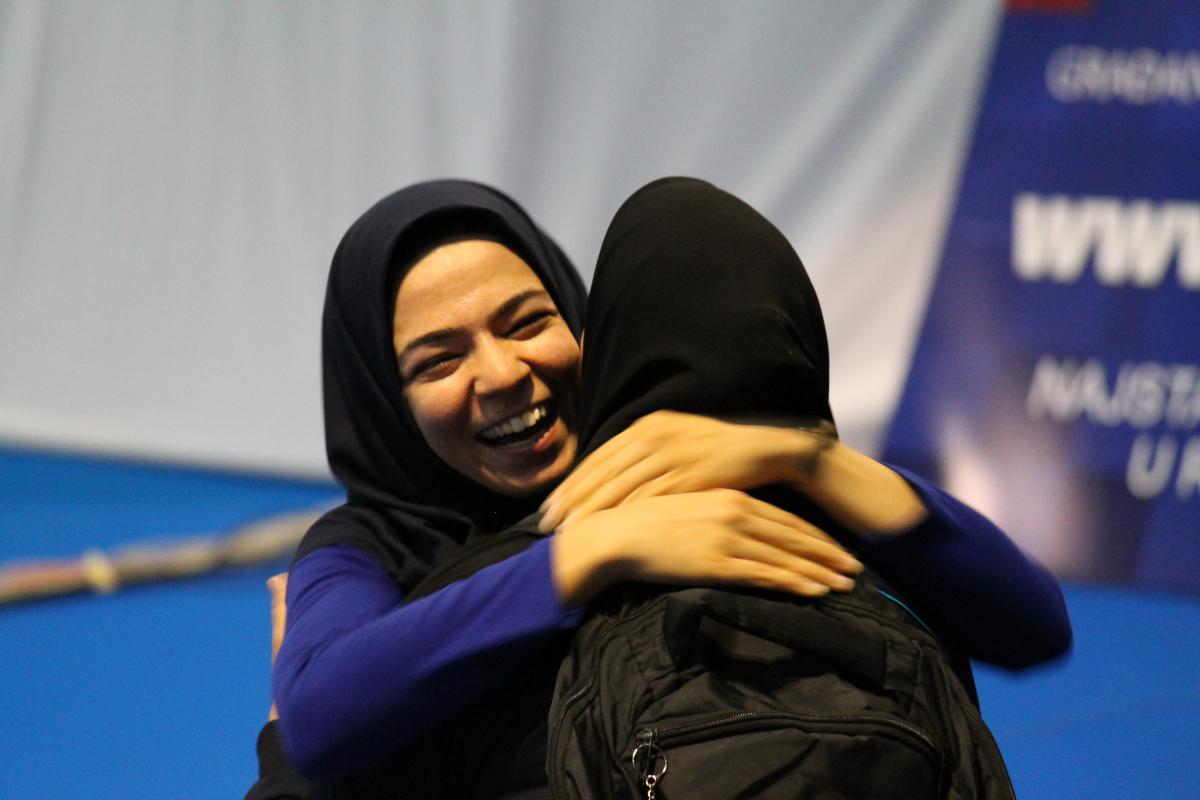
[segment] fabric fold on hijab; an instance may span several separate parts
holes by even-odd
[[[322,330],[322,360],[326,447],[330,470],[347,490],[347,503],[324,515],[305,536],[296,553],[297,559],[322,546],[353,545],[373,554],[406,590],[416,584],[436,562],[473,537],[498,531],[534,510],[540,498],[511,498],[489,490],[451,469],[425,444],[405,403],[392,340],[395,293],[404,272],[433,247],[448,241],[475,238],[495,240],[519,254],[537,274],[577,339],[581,335],[586,294],[580,277],[563,252],[512,199],[492,188],[471,181],[441,180],[413,185],[387,196],[365,212],[346,232],[334,255],[327,285]]]
[[[585,456],[645,414],[662,409],[764,422],[833,420],[829,404],[829,354],[823,319],[816,294],[799,257],[779,230],[745,202],[705,182],[688,178],[664,178],[640,188],[618,210],[603,241],[589,298],[583,369],[581,448]]]

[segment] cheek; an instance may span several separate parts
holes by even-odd
[[[404,395],[417,427],[428,444],[441,456],[441,447],[447,442],[461,435],[466,429],[469,422],[469,408],[464,390],[453,379],[425,384],[416,384],[406,389]]]
[[[536,370],[558,398],[560,412],[569,432],[573,433],[578,417],[580,374],[580,348],[565,325],[561,334],[546,342],[546,346],[538,353],[538,366]]]
[[[559,379],[567,378],[571,383],[575,382],[578,373],[580,360],[580,349],[570,332],[563,326],[562,330],[547,338],[538,354],[538,361],[547,374],[552,374]]]

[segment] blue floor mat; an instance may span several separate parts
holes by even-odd
[[[232,571],[197,579],[130,588],[107,596],[75,596],[0,609],[0,798],[232,798],[242,796],[255,777],[254,741],[269,706],[269,618],[265,580],[278,566]],[[1195,754],[1200,733],[1200,600],[1190,597],[1068,585],[1066,593],[1075,628],[1076,650],[1063,662],[1015,675],[981,667],[977,674],[984,715],[1000,742],[1021,800],[1200,797],[1200,763]],[[332,484],[0,449],[0,560],[72,554],[137,540],[221,531],[272,513],[320,507],[335,502],[340,492]]]
[[[1015,675],[981,667],[976,670],[984,716],[999,741],[1021,798],[1067,799],[1074,798],[1200,798],[1200,768],[1196,756],[1200,733],[1200,602],[1195,597],[1141,592],[1125,589],[1066,586],[1065,591],[1075,633],[1074,651],[1062,662]]]

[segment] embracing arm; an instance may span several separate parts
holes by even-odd
[[[911,601],[934,619],[935,627],[964,649],[970,657],[1010,669],[1019,669],[1059,657],[1068,651],[1072,642],[1071,626],[1059,583],[1048,571],[1027,556],[990,520],[931,483],[901,469],[894,468],[918,493],[929,514],[920,524],[902,535],[861,537],[856,551],[903,591]]]
[[[497,685],[553,634],[576,623],[579,612],[565,608],[556,598],[550,573],[549,542],[544,540],[515,556],[410,604],[401,604],[403,594],[387,572],[367,554],[350,547],[329,547],[315,551],[293,565],[288,587],[288,629],[272,674],[283,739],[293,763],[305,775],[327,778],[341,776],[414,739]]]
[[[722,488],[745,490],[776,483],[791,484],[812,498],[841,525],[854,533],[888,533],[908,530],[924,518],[926,510],[911,487],[894,471],[824,434],[811,430],[755,424],[739,424],[681,412],[659,411],[642,418],[587,457],[543,504],[542,530],[548,531],[571,517],[580,517],[641,498]]]
[[[1010,669],[1022,668],[1061,656],[1069,649],[1072,639],[1070,623],[1057,580],[1027,556],[990,520],[930,482],[904,470],[885,465],[839,442],[820,455],[815,472],[793,476],[792,482],[854,535],[854,550],[900,590],[933,622],[936,630],[963,649],[970,657]]]
[[[854,550],[898,588],[935,623],[935,628],[974,659],[1017,670],[1058,657],[1069,650],[1073,635],[1058,580],[1026,555],[990,520],[930,482],[900,468],[885,465],[839,442],[821,452],[813,474],[795,474],[791,482],[855,535]]]
[[[406,743],[494,688],[553,634],[576,624],[584,601],[620,581],[743,584],[813,596],[854,585],[841,573],[861,571],[861,564],[828,537],[794,515],[737,491],[716,490],[646,499],[594,514],[556,536],[407,605],[389,574],[368,555],[353,548],[331,547],[315,551],[294,564],[288,584],[288,629],[274,669],[274,688],[286,749],[302,774],[336,778]]]
[[[590,455],[547,500],[542,526],[569,530],[573,521],[584,521],[601,510],[676,492],[693,492],[718,486],[742,489],[783,482],[806,494],[855,537],[858,552],[925,612],[935,616],[940,630],[976,658],[1015,669],[1062,655],[1071,645],[1070,625],[1056,580],[1026,556],[993,523],[928,482],[893,469],[841,443],[795,428],[739,424],[669,411],[648,415]]]

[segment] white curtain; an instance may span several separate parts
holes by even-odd
[[[319,321],[326,267],[342,231],[373,201],[406,183],[441,176],[470,177],[497,185],[519,199],[589,276],[607,220],[625,195],[649,179],[672,173],[702,176],[748,200],[783,229],[807,263],[823,302],[832,345],[835,412],[846,438],[870,451],[877,446],[900,390],[933,272],[1000,15],[999,1],[835,0],[524,2],[288,2],[8,0],[0,5],[0,440],[316,475],[324,472],[319,375]]]

